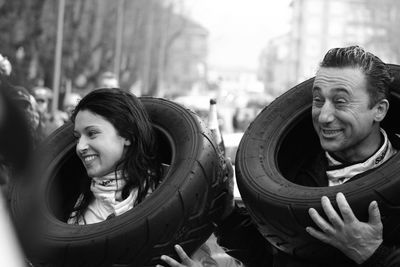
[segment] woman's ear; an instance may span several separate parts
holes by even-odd
[[[375,106],[376,110],[375,117],[375,121],[380,122],[384,119],[388,111],[389,107],[389,103],[387,99],[381,99]]]
[[[124,144],[126,146],[130,146],[131,145],[131,141],[129,139],[125,139]]]

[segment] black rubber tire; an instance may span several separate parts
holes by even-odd
[[[334,187],[307,187],[296,184],[290,181],[305,158],[312,153],[320,149],[319,140],[313,129],[311,118],[311,90],[313,82],[311,78],[288,91],[269,105],[259,114],[246,131],[239,145],[236,160],[236,175],[238,187],[245,204],[263,236],[273,245],[284,252],[306,259],[322,263],[331,262],[343,262],[348,260],[341,252],[311,237],[304,229],[308,226],[314,226],[307,212],[310,207],[316,208],[318,212],[323,213],[320,202],[322,196],[328,196],[330,200],[336,203],[335,196],[337,192],[343,192],[358,218],[364,221],[368,220],[368,206],[371,201],[377,200],[382,215],[384,228],[384,238],[389,244],[398,241],[400,237],[400,196],[398,192],[400,185],[400,153],[398,153],[380,168],[368,174],[363,178]],[[383,123],[383,129],[396,133],[400,133],[400,125],[397,118],[400,111],[400,81],[399,77],[400,67],[396,65],[390,65],[392,73],[396,76],[389,112]]]
[[[173,244],[181,244],[188,253],[193,252],[210,236],[222,214],[229,197],[227,180],[222,167],[223,160],[211,139],[211,134],[197,115],[177,104],[163,99],[144,97],[141,100],[149,114],[153,124],[157,130],[163,162],[171,165],[160,186],[138,206],[122,215],[103,222],[84,226],[69,225],[65,222],[79,193],[80,181],[89,180],[80,161],[75,154],[75,141],[72,134],[73,125],[69,124],[62,127],[48,138],[44,147],[46,152],[42,152],[40,174],[35,176],[39,198],[28,197],[33,193],[17,187],[13,191],[11,204],[28,258],[35,264],[47,266],[154,266],[162,263],[159,259],[160,255],[165,254],[178,258],[173,248]],[[37,203],[42,202],[45,216],[34,216],[43,221],[25,231],[29,203]]]

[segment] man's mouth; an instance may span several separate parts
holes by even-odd
[[[322,136],[327,138],[334,137],[342,132],[342,130],[334,129],[321,129]]]

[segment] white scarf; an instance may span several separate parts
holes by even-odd
[[[92,178],[91,186],[90,188],[94,196],[93,201],[89,204],[84,213],[78,220],[78,225],[90,224],[103,221],[110,217],[117,216],[122,214],[133,208],[133,205],[137,197],[138,189],[134,188],[126,199],[122,200],[122,190],[127,182],[123,179],[120,171],[118,171],[116,177],[114,172],[105,176]],[[76,212],[73,212],[70,217],[67,223],[72,224],[76,222]],[[82,200],[83,196],[82,194],[78,199],[78,200],[75,206],[79,205]]]
[[[394,155],[397,151],[393,147],[390,141],[387,136],[386,132],[382,128],[380,130],[384,138],[384,142],[382,146],[373,155],[363,162],[354,164],[353,165],[326,171],[329,183],[329,186],[334,186],[342,184],[349,180],[354,176],[379,166],[385,162]],[[325,152],[328,162],[329,167],[335,166],[340,167],[343,163],[335,159],[327,152]]]

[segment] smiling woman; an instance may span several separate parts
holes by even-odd
[[[85,167],[88,176],[92,178],[90,190],[86,189],[79,198],[68,223],[84,224],[100,222],[111,216],[116,216],[125,212],[141,202],[147,194],[151,193],[158,185],[161,175],[161,166],[156,154],[155,135],[146,111],[140,101],[133,95],[118,89],[100,89],[92,92],[83,98],[76,107],[71,117],[74,124],[74,135],[77,139],[76,152]]]
[[[35,181],[31,186],[14,190],[12,197],[12,208],[28,258],[34,263],[56,266],[154,266],[161,263],[160,255],[177,258],[173,245],[179,244],[189,253],[193,253],[211,234],[222,217],[231,197],[229,193],[229,179],[226,179],[221,159],[211,138],[211,134],[200,119],[192,112],[177,104],[167,100],[147,97],[138,99],[151,120],[151,131],[146,131],[131,121],[120,122],[107,113],[98,111],[121,108],[100,102],[97,109],[82,102],[76,111],[75,124],[70,123],[59,129],[46,139],[42,151],[38,152]],[[141,140],[144,132],[153,134],[157,145],[154,151],[157,157],[152,157],[151,151]],[[125,164],[131,169],[133,164],[143,176],[133,175],[125,180]],[[170,166],[160,176],[156,176],[158,161]],[[130,99],[129,94],[119,89],[107,89],[107,94],[121,94]],[[127,190],[129,184],[141,181],[145,184],[142,197],[135,183]],[[138,116],[135,112],[119,111],[117,117]],[[126,162],[131,151],[138,163]],[[110,152],[107,144],[114,144],[118,149]],[[137,156],[139,149],[146,152],[145,158]],[[28,228],[25,223],[28,218],[31,222]],[[38,197],[32,200],[31,195]]]

